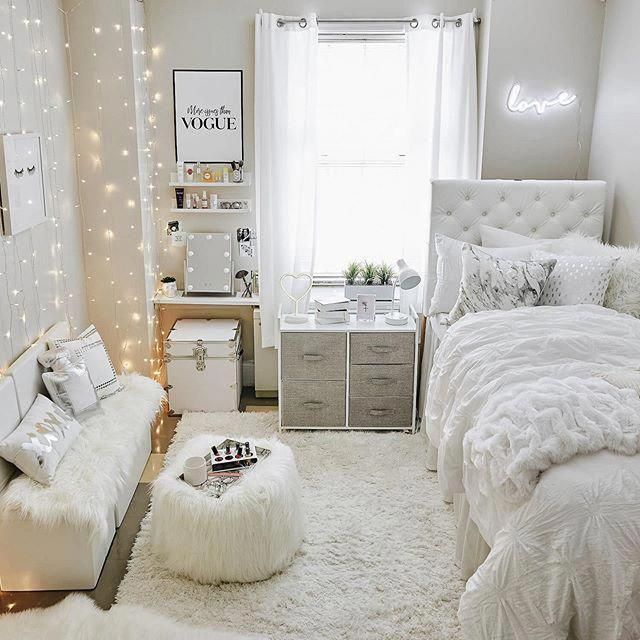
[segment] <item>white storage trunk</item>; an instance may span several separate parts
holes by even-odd
[[[171,413],[180,414],[186,411],[229,411],[238,409],[242,387],[242,362],[241,329],[240,321],[236,319],[182,319],[175,322],[164,344],[165,362],[167,366],[168,386],[168,394]]]

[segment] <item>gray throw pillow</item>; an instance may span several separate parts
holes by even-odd
[[[457,321],[466,314],[487,310],[507,310],[527,306],[535,306],[540,298],[545,285],[557,262],[554,258],[536,261],[514,261],[494,257],[467,243],[462,248],[462,278],[458,298],[449,316],[449,323]]]

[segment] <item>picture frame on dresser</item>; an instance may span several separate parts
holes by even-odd
[[[358,321],[354,315],[349,323],[327,325],[317,324],[311,315],[308,323],[297,325],[280,322],[276,347],[278,352],[279,430],[328,429],[398,430],[415,433],[416,424],[417,363],[418,359],[419,323],[415,310],[411,306],[408,324],[396,327],[385,323],[383,314],[377,314],[372,321]]]

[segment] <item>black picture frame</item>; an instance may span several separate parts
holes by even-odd
[[[176,161],[179,159],[178,146],[177,110],[176,91],[176,75],[184,73],[207,74],[237,74],[239,78],[240,108],[240,153],[241,157],[217,158],[182,158],[181,160],[186,163],[228,164],[232,161],[240,160],[244,161],[244,78],[243,69],[173,69],[172,75],[173,93],[173,113],[174,135],[174,149]]]

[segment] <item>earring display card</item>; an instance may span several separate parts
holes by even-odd
[[[376,296],[373,294],[359,294],[357,297],[357,321],[375,321],[375,310]]]
[[[45,221],[46,213],[41,147],[39,134],[6,134],[1,136],[0,147],[0,204],[2,208],[2,232],[4,236],[14,235],[31,228]]]

